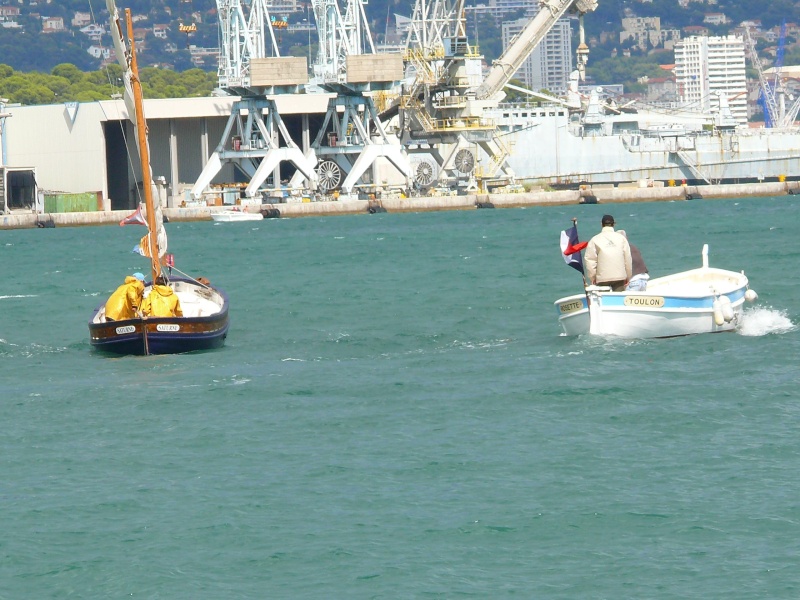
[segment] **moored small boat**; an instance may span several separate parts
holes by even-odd
[[[263,215],[259,212],[255,213],[232,209],[234,210],[230,210],[216,211],[211,213],[211,218],[216,222],[227,222],[250,221],[259,221],[264,219]]]

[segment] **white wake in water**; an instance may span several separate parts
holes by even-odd
[[[777,334],[789,332],[795,330],[797,326],[789,319],[784,311],[776,310],[771,308],[757,307],[755,308],[747,309],[743,312],[742,321],[738,330],[741,335],[750,336],[761,336],[771,334]]]

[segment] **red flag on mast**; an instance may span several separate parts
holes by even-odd
[[[141,205],[139,205],[136,211],[123,219],[119,224],[122,226],[132,224],[146,225],[146,220],[142,213]]]

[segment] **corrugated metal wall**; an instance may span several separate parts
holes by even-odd
[[[101,209],[97,206],[102,204],[102,199],[99,199],[97,193],[50,194],[49,194],[46,193],[44,199],[44,213],[83,212],[93,212]]]
[[[137,144],[122,101],[80,103],[73,119],[66,105],[28,106],[8,106],[11,116],[6,121],[7,166],[36,168],[39,189],[52,192],[100,192],[107,209],[126,209],[136,204],[136,182],[141,181]],[[218,145],[227,122],[231,100],[216,98],[145,101],[150,136],[151,165],[154,177],[164,176],[171,192],[181,199],[183,190],[192,187],[202,171],[204,164],[202,139],[203,129],[207,128],[207,147],[209,156]],[[278,97],[281,113],[297,144],[301,146],[300,123],[304,112],[313,115],[313,119],[321,121],[327,101],[322,95],[313,98],[302,96]],[[231,165],[227,163],[212,181],[217,184],[246,182],[247,178]],[[171,170],[170,129],[172,121],[176,138],[176,181]],[[311,131],[312,140],[317,131]],[[114,190],[111,199],[109,189]]]
[[[65,105],[55,105],[24,107],[7,106],[12,116],[6,119],[6,145],[7,167],[36,167],[39,189],[52,191],[69,192],[99,191],[107,195],[105,172],[106,168],[104,136],[102,126],[103,114],[98,103],[81,103],[73,123]]]

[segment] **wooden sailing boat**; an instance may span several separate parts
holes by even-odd
[[[166,266],[167,237],[160,206],[154,200],[154,189],[150,167],[146,122],[144,117],[142,91],[136,58],[130,9],[126,10],[127,34],[131,47],[128,53],[119,16],[114,0],[107,0],[116,55],[123,69],[126,108],[136,131],[141,166],[148,232],[141,240],[140,252],[151,259],[151,281],[145,285],[145,297],[150,293],[157,278],[164,277],[179,299],[183,314],[179,317],[140,317],[114,321],[106,319],[104,304],[96,309],[89,323],[91,343],[95,349],[118,354],[159,354],[178,353],[222,347],[229,327],[228,299],[225,293],[207,283],[189,278],[169,278]]]

